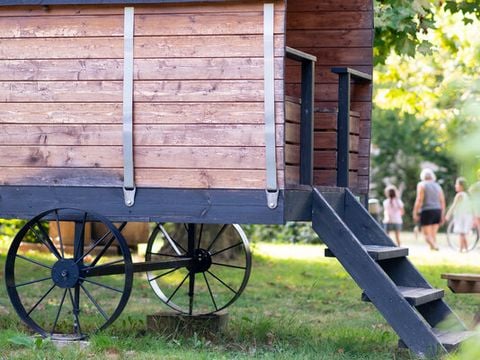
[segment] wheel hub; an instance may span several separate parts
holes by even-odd
[[[80,274],[79,268],[73,259],[61,259],[56,262],[52,268],[52,272],[51,273],[53,282],[60,288],[73,288],[78,282]]]
[[[203,249],[196,249],[194,252],[192,265],[189,268],[189,270],[198,273],[207,271],[210,267],[212,263],[211,255],[210,254],[207,250]]]

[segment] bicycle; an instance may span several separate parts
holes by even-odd
[[[460,247],[458,234],[454,233],[453,229],[455,224],[451,220],[448,224],[446,233],[447,237],[447,241],[450,248],[456,251],[460,251]],[[476,247],[479,240],[479,232],[477,226],[472,226],[471,231],[466,235],[467,245],[467,252],[472,251]]]

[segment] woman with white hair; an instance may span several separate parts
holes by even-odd
[[[436,178],[434,173],[430,168],[426,168],[421,171],[420,177],[421,181],[417,185],[417,194],[413,210],[413,218],[416,223],[420,222],[420,225],[426,241],[432,250],[438,250],[438,246],[436,240],[436,236],[440,225],[444,223],[445,209],[445,199],[443,191],[440,185],[436,182]]]

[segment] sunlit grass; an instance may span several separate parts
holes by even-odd
[[[115,358],[144,359],[248,359],[252,358],[275,359],[407,359],[413,358],[407,351],[397,349],[397,336],[371,304],[360,301],[361,291],[337,261],[323,256],[325,245],[300,245],[256,243],[253,247],[253,267],[249,285],[237,302],[228,308],[230,324],[222,334],[198,334],[192,337],[186,337],[179,333],[156,334],[145,330],[146,315],[169,310],[155,297],[143,273],[135,274],[134,287],[129,302],[118,320],[105,331],[90,338],[89,346],[83,349],[71,344],[60,351],[47,342],[40,348],[35,350],[36,357],[31,355],[33,349],[9,341],[12,337],[30,333],[18,319],[6,296],[4,288],[0,288],[0,357],[17,358],[90,358],[94,359]],[[454,295],[447,290],[445,280],[440,279],[440,273],[448,271],[478,271],[478,267],[463,264],[470,254],[461,257],[442,246],[442,250],[438,253],[428,251],[420,238],[416,240],[405,233],[404,240],[411,245],[411,259],[434,286],[446,289],[446,299],[453,309],[468,323],[472,318],[480,303],[476,295]],[[459,355],[458,359],[472,359]],[[31,255],[43,258],[42,254]],[[469,349],[469,355],[475,350]]]

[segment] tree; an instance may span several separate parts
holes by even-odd
[[[449,199],[453,194],[453,182],[456,176],[465,174],[465,167],[461,167],[453,151],[466,134],[472,133],[479,123],[480,85],[478,78],[480,71],[480,41],[477,36],[471,35],[480,33],[480,22],[471,13],[450,12],[447,2],[439,8],[429,10],[434,22],[432,26],[416,35],[418,41],[428,43],[431,51],[427,53],[417,52],[412,55],[391,53],[375,68],[374,121],[372,142],[377,149],[372,156],[372,181],[380,191],[388,181],[398,184],[405,183],[407,214],[412,202],[421,162],[429,162],[436,165],[439,170],[439,177],[444,183]]]

